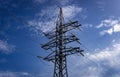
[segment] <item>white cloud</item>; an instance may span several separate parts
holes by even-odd
[[[100,24],[97,26],[95,27],[97,28],[106,27],[110,27],[115,25],[119,23],[120,21],[118,20],[108,19],[104,19],[106,20],[102,20]]]
[[[84,24],[83,23],[84,27],[88,28],[92,28],[94,26],[91,24]]]
[[[101,35],[110,34],[110,35],[117,32],[120,32],[120,20],[118,19],[105,19],[107,20],[102,20],[100,24],[97,26],[95,27],[99,29],[100,28],[108,28],[103,30],[100,32]]]
[[[106,5],[105,1],[101,0],[96,2],[98,8],[102,11],[106,10],[105,9],[105,5]]]
[[[52,1],[55,5],[56,3],[58,7],[67,5],[71,4],[74,0],[54,0]],[[46,2],[50,0],[32,0],[36,3],[37,3],[41,4]]]
[[[5,71],[0,71],[0,77],[35,77],[30,74],[26,72],[17,72]]]
[[[0,52],[7,54],[12,52],[15,48],[15,46],[13,45],[8,44],[8,43],[9,42],[5,41],[0,40]]]
[[[35,3],[43,3],[47,1],[48,0],[34,0]]]
[[[88,53],[83,57],[78,56],[74,56],[71,58],[70,58],[68,62],[69,70],[72,70],[69,73],[71,77],[73,76],[80,77],[78,76],[85,77],[116,77],[120,76],[120,73],[118,73],[120,70],[120,66],[119,68],[120,63],[120,59],[119,61],[120,55],[120,42],[115,40],[112,40],[114,41],[110,43],[112,43],[111,46],[106,47],[106,48],[101,50],[99,49],[98,49],[94,52]],[[85,50],[84,54],[86,52]],[[111,74],[108,73],[112,72],[111,73]],[[113,73],[114,72],[116,73]]]
[[[120,42],[113,42],[112,46],[106,48],[97,52],[92,55],[92,54],[89,55],[90,59],[100,62],[101,61],[105,61],[106,64],[112,67],[119,67],[120,63],[119,57],[120,59],[119,55],[120,57]]]
[[[30,28],[31,27],[36,33],[40,31],[44,32],[48,32],[55,28],[55,24],[52,20],[50,21],[39,22],[33,21],[29,21],[28,23]]]
[[[73,18],[81,12],[83,11],[83,8],[76,6],[65,6],[67,7],[63,7],[63,14],[66,20],[67,19],[72,19]]]
[[[120,24],[116,24],[113,28],[114,32],[119,32],[120,30]]]
[[[55,0],[58,4],[58,5],[62,6],[70,4],[75,0]]]
[[[56,21],[59,13],[59,8],[55,6],[51,6],[53,7],[48,7],[45,9],[41,10],[41,12],[37,14],[37,17],[40,17],[37,19],[33,19],[35,20],[28,21],[29,27],[32,27],[33,30],[37,32],[37,31],[42,30],[40,31],[46,32],[50,31],[54,28],[55,28]],[[63,11],[63,15],[66,21],[67,18],[67,20],[71,20],[77,16],[77,14],[81,13],[83,10],[84,9],[80,7],[75,5],[71,5],[67,6],[64,6],[62,7]]]

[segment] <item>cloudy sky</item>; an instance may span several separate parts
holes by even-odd
[[[77,30],[72,32],[80,38],[80,42],[83,44],[79,46],[84,50],[85,57],[76,55],[70,56],[66,59],[68,59],[68,67],[69,77],[119,77],[120,75],[120,41],[120,10],[119,6],[120,0],[0,0],[0,77],[48,77],[53,76],[53,64],[39,59],[36,56],[40,55],[45,56],[50,52],[44,50],[40,48],[40,44],[47,43],[45,42],[49,40],[41,33],[44,32],[48,32],[54,28],[58,15],[59,11],[59,7],[62,7],[63,11],[64,18],[66,23],[73,20],[78,20],[81,25],[82,23],[81,31]]]

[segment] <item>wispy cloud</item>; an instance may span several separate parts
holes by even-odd
[[[100,64],[100,68],[104,69],[102,71],[104,72],[100,73],[104,76],[102,77],[106,76],[104,75],[109,76],[109,74],[106,74],[111,71],[108,69],[112,69],[112,70],[117,72],[115,73],[110,74],[113,75],[110,77],[114,77],[119,74],[120,76],[120,73],[118,73],[118,69],[120,69],[119,67],[120,63],[119,57],[120,59],[119,55],[120,57],[120,51],[119,53],[120,49],[120,42],[119,41],[113,42],[111,46],[109,46],[102,50],[99,50],[98,52],[91,54],[88,56],[91,60],[95,61]]]
[[[15,46],[10,44],[9,45],[7,41],[0,40],[0,52],[7,54],[12,52],[15,48]]]
[[[109,46],[102,50],[99,50],[98,52],[91,54],[88,56],[91,60],[95,61],[95,62],[100,64],[100,69],[101,67],[103,72],[101,72],[102,77],[106,77],[104,76],[110,77],[108,76],[113,77],[118,77],[118,75],[120,75],[119,71],[120,69],[119,67],[120,63],[119,57],[120,59],[119,55],[120,57],[120,51],[119,53],[120,49],[120,42],[118,41],[114,42],[113,42],[111,46]],[[110,73],[111,72],[110,76],[108,73]],[[110,69],[113,71],[108,70]]]
[[[35,3],[43,3],[47,1],[48,0],[34,0]]]
[[[58,5],[62,6],[70,4],[75,0],[55,0],[58,4]]]
[[[110,34],[110,35],[114,33],[120,32],[120,20],[118,19],[104,19],[106,20],[102,20],[100,24],[95,28],[99,28],[97,29],[102,28],[108,28],[103,30],[100,32],[101,35]]]
[[[52,76],[50,71],[48,72],[44,72],[44,71],[41,73],[36,73],[26,72],[20,71],[22,72],[12,71],[6,70],[8,71],[0,71],[0,77],[48,77]],[[48,69],[47,68],[47,70],[48,70]]]
[[[92,28],[93,26],[93,24],[83,24],[85,28]]]
[[[6,71],[0,71],[0,77],[33,77],[30,73],[24,72],[18,72]]]
[[[98,53],[94,53],[94,54],[89,56],[92,60],[99,61],[106,61],[106,63],[112,66],[118,66],[120,64],[120,60],[118,60],[120,55],[120,42],[114,42],[112,45],[112,46],[106,48],[97,52]]]
[[[77,16],[77,15],[83,11],[83,8],[76,6],[65,6],[67,7],[63,7],[63,14],[66,20],[67,19],[72,19]]]
[[[37,32],[37,31],[42,30],[40,31],[46,32],[50,31],[54,28],[55,28],[56,21],[59,13],[59,8],[55,6],[51,6],[53,7],[48,7],[45,9],[41,10],[41,12],[37,14],[37,17],[40,17],[37,19],[33,19],[35,20],[28,21],[29,25],[30,28],[31,26],[33,30]],[[84,9],[80,7],[75,5],[68,5],[70,6],[66,6],[62,7],[63,11],[64,18],[68,20],[71,20],[77,16],[77,14],[81,13],[83,10]]]
[[[101,1],[96,1],[97,7],[102,11],[106,10],[105,9],[105,6],[106,4],[104,0],[99,0]]]
[[[119,64],[120,66],[120,59],[119,61],[120,55],[120,42],[116,40],[114,40],[111,44],[111,46],[109,46],[101,50],[100,49],[94,52],[92,52],[86,53],[84,57],[74,56],[71,58],[70,57],[70,62],[68,63],[72,66],[71,67],[69,66],[70,68],[68,69],[72,71],[69,72],[73,74],[69,74],[72,76],[90,77],[118,77],[120,75],[119,71],[120,69]],[[77,70],[75,71],[72,70]]]
[[[56,4],[56,5],[60,7],[63,6],[71,4],[74,0],[53,0],[52,2]],[[39,4],[43,3],[47,1],[50,1],[48,0],[34,0],[35,3],[39,3]]]

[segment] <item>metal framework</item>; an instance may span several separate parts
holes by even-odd
[[[73,34],[72,33],[69,35],[67,35],[67,31],[68,32],[74,29],[80,29],[78,28],[82,25],[78,24],[78,21],[72,21],[66,24],[64,24],[64,19],[62,11],[62,8],[60,8],[59,15],[56,23],[56,27],[53,31],[46,33],[43,34],[50,40],[50,41],[45,44],[42,44],[41,47],[42,48],[46,50],[51,50],[52,52],[48,55],[45,57],[37,56],[38,58],[42,58],[43,60],[50,61],[54,63],[54,73],[53,77],[68,77],[67,66],[67,62],[66,58],[69,54],[70,55],[74,54],[79,53],[83,56],[84,56],[82,52],[83,52],[80,47],[76,47],[68,46],[69,43],[76,42],[80,44],[79,39],[80,38],[78,38]]]

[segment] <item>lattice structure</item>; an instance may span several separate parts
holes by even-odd
[[[60,8],[60,10],[58,18],[56,24],[56,28],[50,32],[46,33],[43,34],[50,40],[50,41],[45,44],[41,45],[42,48],[46,50],[51,50],[52,52],[48,55],[45,57],[37,56],[38,58],[42,58],[43,60],[50,61],[54,63],[54,73],[53,77],[68,77],[67,66],[67,62],[66,57],[73,54],[79,53],[83,56],[84,56],[82,52],[84,51],[79,47],[67,46],[69,43],[76,42],[80,44],[79,39],[80,38],[78,38],[73,34],[67,35],[67,31],[68,32],[75,29],[80,29],[78,28],[82,25],[78,24],[78,21],[72,21],[66,24],[64,24],[64,19],[62,11],[62,8]]]

